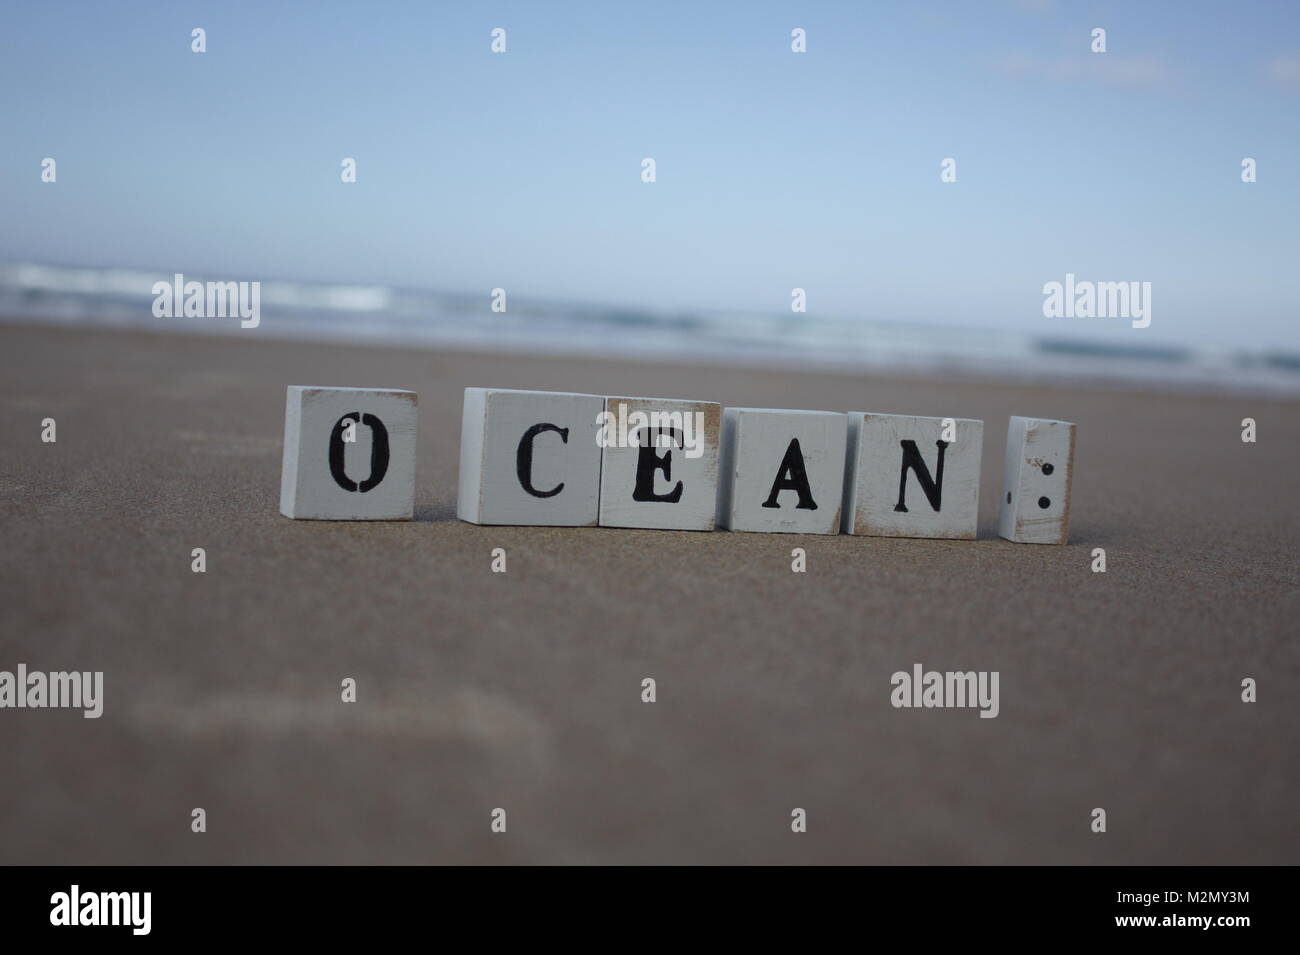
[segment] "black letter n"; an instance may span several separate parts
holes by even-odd
[[[941,440],[937,441],[938,455],[936,474],[933,480],[914,440],[901,440],[903,453],[900,477],[898,502],[894,508],[895,512],[907,512],[908,508],[905,504],[905,492],[908,469],[913,470],[933,510],[940,512],[945,452],[949,443]]]

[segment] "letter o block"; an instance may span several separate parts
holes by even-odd
[[[457,514],[462,521],[491,525],[593,526],[597,523],[601,454],[597,441],[603,398],[595,395],[500,389],[466,388],[463,405]]]
[[[848,414],[848,447],[842,527],[845,533],[872,536],[959,539],[975,539],[977,530],[983,422],[979,420],[862,413]],[[952,424],[951,432],[945,428],[945,421]]]
[[[848,418],[840,413],[813,411],[742,408],[727,408],[724,412],[718,507],[718,525],[737,531],[839,534]]]
[[[417,395],[410,391],[382,389],[291,386],[287,388],[280,510],[283,515],[297,519],[340,520],[408,520],[413,518],[417,413]]]

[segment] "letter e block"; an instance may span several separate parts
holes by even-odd
[[[604,398],[593,395],[500,389],[466,388],[463,405],[457,514],[461,520],[482,525],[594,526],[597,522],[601,458],[597,437]]]
[[[1071,422],[1012,416],[1009,422],[1004,471],[999,530],[1000,536],[1019,543],[1062,544],[1067,543],[1077,425]]]
[[[283,515],[297,519],[340,520],[409,520],[413,517],[417,423],[417,395],[410,391],[383,389],[291,386],[287,388],[280,510]]]
[[[848,415],[848,447],[842,529],[849,534],[876,536],[956,539],[976,538],[983,424],[980,420],[859,413]],[[950,420],[954,427],[946,440],[944,423]]]
[[[606,422],[603,437],[599,522],[601,526],[694,530],[713,530],[716,518],[721,408],[718,403],[669,399],[610,397],[605,399]]]
[[[737,531],[839,534],[848,420],[844,414],[830,412],[742,408],[728,408],[724,411],[718,503],[718,525]]]

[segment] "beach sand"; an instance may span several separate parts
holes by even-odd
[[[1296,558],[1300,418],[1296,401],[580,359],[512,357],[216,337],[0,326],[0,560],[0,669],[104,670],[104,716],[90,721],[74,710],[0,710],[0,863],[1293,863],[1300,859],[1300,666]],[[454,519],[461,394],[467,385],[708,399],[736,405],[974,417],[985,420],[980,537],[974,542],[575,528],[476,527]],[[286,384],[397,387],[420,393],[416,521],[380,524],[289,521],[277,512]],[[1079,423],[1070,544],[1062,548],[1011,544],[995,536],[1007,415],[1063,418]],[[893,709],[890,675],[913,667],[1000,672],[1000,716],[982,720],[975,709]],[[1244,416],[1258,420],[1258,443],[1239,440]],[[790,572],[794,546],[807,549],[808,573]],[[207,574],[190,572],[193,547],[206,548]],[[57,444],[39,440],[44,417],[57,419]],[[1089,831],[1094,806],[1107,810],[1107,833]],[[657,703],[641,703],[642,678],[657,680]],[[508,573],[489,571],[495,547],[506,548]],[[1240,701],[1245,677],[1258,680],[1258,703]],[[192,808],[206,809],[207,833],[191,833]],[[357,703],[340,702],[340,682],[357,680]],[[792,809],[807,810],[807,833],[791,833]],[[507,810],[507,833],[489,831],[496,807]],[[1096,547],[1106,548],[1107,573],[1090,571]]]

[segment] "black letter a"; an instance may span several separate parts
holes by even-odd
[[[780,506],[777,500],[779,492],[786,490],[794,490],[799,494],[799,501],[795,509],[817,510],[817,505],[813,499],[806,472],[805,465],[798,439],[792,439],[785,454],[779,471],[768,498],[761,506],[768,508],[776,508]]]

